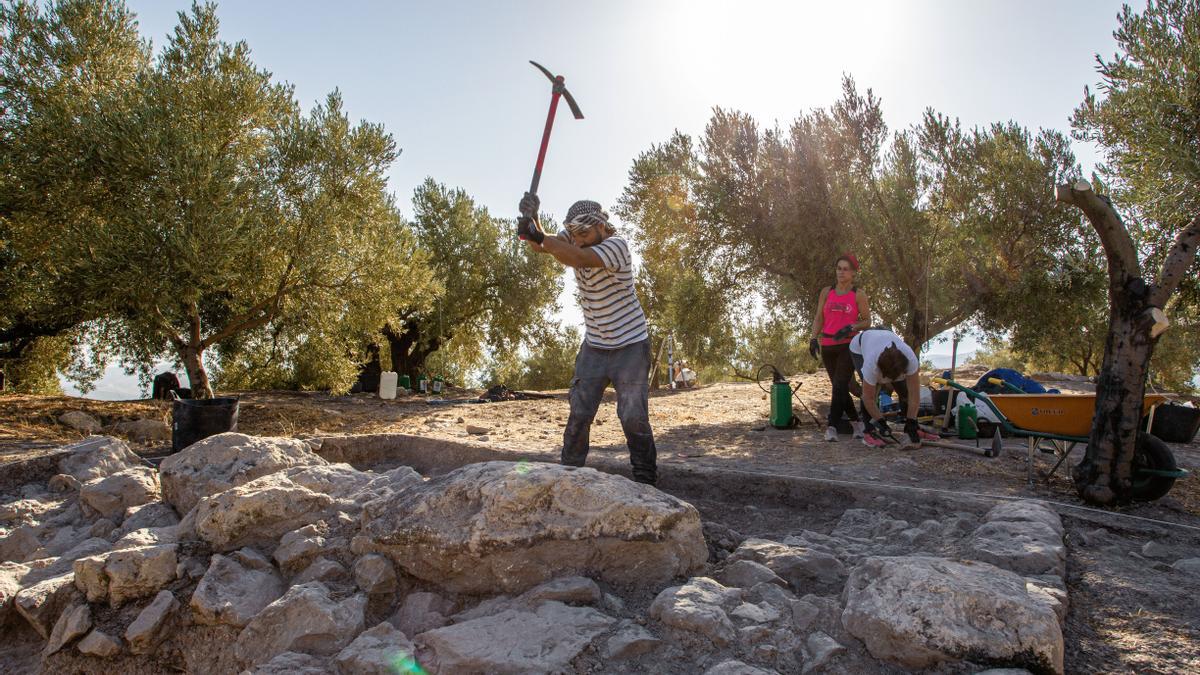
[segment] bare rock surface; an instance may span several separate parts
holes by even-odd
[[[1048,526],[1060,537],[1064,534],[1064,527],[1058,514],[1045,503],[1035,500],[1021,500],[1006,502],[991,509],[984,517],[985,522],[1007,521],[1016,522],[1038,522]]]
[[[80,500],[102,517],[117,521],[122,520],[127,509],[159,501],[160,493],[157,473],[149,467],[138,466],[87,482],[82,485],[79,492]]]
[[[58,417],[58,422],[79,432],[89,435],[99,433],[102,429],[102,425],[96,418],[82,411],[75,410],[64,413]]]
[[[255,437],[233,432],[227,432],[206,438],[165,459],[159,468],[164,500],[182,514],[190,510],[204,497],[216,494],[261,477],[295,466],[326,465],[326,461],[314,453],[308,444],[298,439],[271,437]]]
[[[65,610],[56,622],[49,638],[43,654],[48,655],[56,653],[76,639],[88,633],[92,627],[92,619],[90,607],[87,603],[81,603]]]
[[[398,672],[404,672],[406,662],[415,666],[414,645],[404,634],[389,623],[383,622],[362,633],[340,652],[336,656],[333,661],[341,675],[394,675]]]
[[[366,505],[362,529],[376,551],[386,554],[409,574],[460,593],[519,592],[561,574],[583,574],[619,584],[651,586],[697,569],[708,557],[697,510],[689,504],[654,489],[590,469],[539,463],[489,462],[470,465]]]
[[[178,561],[176,544],[163,544],[111,551],[110,553],[78,559],[74,564],[74,581],[76,586],[85,593],[89,602],[99,602],[107,600],[112,607],[117,607],[130,600],[153,596],[169,583],[175,580]]]
[[[78,443],[68,446],[63,450],[71,453],[59,460],[59,473],[70,475],[82,483],[142,465],[140,458],[130,450],[125,441],[107,436],[93,436]]]
[[[908,557],[871,558],[854,569],[845,587],[845,607],[841,622],[848,632],[864,642],[875,658],[910,669],[930,668],[942,663],[966,659],[1028,664],[1037,671],[1063,673],[1063,637],[1055,612],[1027,594],[1023,578],[986,563],[957,562],[938,558]]]
[[[112,431],[128,438],[137,443],[145,443],[157,441],[170,441],[172,437],[171,427],[161,420],[144,419],[120,421],[113,425]]]
[[[590,607],[572,607],[556,601],[545,601],[532,611],[509,609],[497,614],[432,630],[417,636],[416,641],[434,651],[440,672],[482,672],[502,674],[562,672],[587,647],[617,621]]]
[[[180,519],[170,506],[160,501],[153,501],[145,504],[131,506],[126,509],[116,534],[118,538],[138,529],[170,527],[177,525]]]
[[[122,640],[97,629],[92,631],[78,643],[77,648],[82,654],[104,658],[114,657],[122,651]]]
[[[329,589],[319,581],[291,587],[284,595],[261,611],[241,632],[234,647],[237,658],[244,663],[255,665],[266,662],[283,652],[294,651],[323,656],[332,656],[349,644],[363,629],[366,595],[358,594],[339,602],[331,598]]]
[[[742,588],[750,588],[759,583],[769,583],[786,586],[787,582],[765,565],[750,559],[737,559],[727,565],[717,577],[724,585]]]
[[[414,592],[406,595],[399,609],[389,618],[389,622],[406,635],[416,635],[423,632],[444,626],[448,623],[448,617],[453,611],[454,603],[450,600],[434,593],[424,592]]]
[[[774,675],[776,671],[768,669],[763,669],[755,667],[738,660],[731,659],[722,662],[706,670],[703,675]]]
[[[289,651],[280,654],[265,663],[243,672],[252,675],[329,675],[334,672],[327,659],[307,654]]]
[[[604,648],[601,653],[606,661],[623,660],[633,658],[652,651],[661,645],[662,641],[643,627],[635,623],[625,623],[606,642]]]
[[[728,557],[731,563],[743,560],[758,562],[801,593],[817,591],[840,591],[846,575],[846,568],[839,559],[830,553],[804,546],[795,546],[758,538],[748,538]]]
[[[283,581],[273,567],[261,568],[248,568],[233,558],[218,554],[212,556],[209,566],[193,594],[189,603],[195,621],[203,624],[226,624],[237,627],[243,627],[261,611],[284,594]]]
[[[163,629],[181,604],[169,590],[162,590],[155,596],[154,600],[145,607],[128,627],[125,633],[125,638],[129,645],[131,652],[138,654],[152,654],[164,636]]]
[[[985,523],[973,532],[966,544],[968,557],[990,563],[1002,568],[1024,575],[1055,574],[1063,577],[1066,566],[1066,550],[1061,536],[1053,527],[1042,522],[1029,520],[1023,521],[998,520]]]
[[[291,480],[284,471],[263,476],[216,494],[202,498],[196,506],[194,513],[196,534],[219,552],[255,545],[269,546],[277,542],[282,535],[335,512],[340,502],[330,496],[312,490]]]
[[[81,595],[75,587],[72,574],[68,573],[49,578],[23,588],[15,595],[13,602],[16,609],[44,639],[48,639],[53,628],[63,610],[72,603],[82,599]]]
[[[395,592],[398,588],[397,577],[392,562],[384,556],[373,554],[368,554],[355,562],[353,570],[354,577],[358,587],[368,594],[383,594]]]
[[[704,636],[717,646],[727,646],[736,640],[736,629],[728,613],[742,604],[744,593],[741,589],[726,587],[712,579],[705,577],[691,578],[686,585],[667,588],[659,593],[650,607],[650,616],[675,629]]]

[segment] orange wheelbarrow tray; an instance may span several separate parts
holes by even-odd
[[[1051,441],[1060,459],[1047,477],[1055,472],[1078,443],[1087,443],[1095,413],[1096,394],[1030,394],[1020,393],[983,395],[952,380],[934,377],[931,382],[962,391],[974,403],[984,402],[994,414],[1002,428],[1011,435],[1027,438],[1029,447],[1027,465],[1030,482],[1032,478],[1033,451],[1043,439]],[[1149,434],[1148,428],[1139,434],[1139,445],[1154,446],[1145,450],[1142,455],[1155,455],[1155,461],[1136,462],[1135,471],[1142,480],[1164,482],[1173,483],[1174,479],[1186,477],[1189,472],[1178,468],[1170,451],[1163,442]],[[1152,415],[1153,408],[1168,399],[1163,394],[1147,394],[1143,400],[1143,415]],[[992,380],[996,384],[1001,384],[1000,380]]]

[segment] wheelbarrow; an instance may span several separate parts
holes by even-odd
[[[1022,393],[983,395],[954,381],[935,377],[930,381],[943,386],[949,386],[964,393],[972,403],[984,402],[992,412],[1003,430],[1011,435],[1027,439],[1027,479],[1032,486],[1034,452],[1040,448],[1043,441],[1051,442],[1051,452],[1058,456],[1058,461],[1047,475],[1047,480],[1056,472],[1077,445],[1088,442],[1095,410],[1096,394],[1028,394]],[[1147,394],[1143,401],[1143,415],[1147,416],[1146,429],[1139,431],[1133,460],[1132,497],[1140,501],[1152,501],[1167,494],[1176,480],[1187,476],[1189,472],[1178,468],[1172,453],[1165,443],[1149,432],[1154,407],[1166,400],[1165,395]],[[993,378],[989,382],[1001,384],[1000,380]]]

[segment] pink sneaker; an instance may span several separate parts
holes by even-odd
[[[869,432],[864,434],[863,442],[867,447],[876,448],[884,448],[888,443],[874,433]]]
[[[935,441],[940,440],[940,436],[936,434],[924,431],[923,429],[918,429],[918,438],[923,441]]]

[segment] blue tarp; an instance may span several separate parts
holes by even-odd
[[[996,368],[983,375],[974,387],[975,391],[992,394],[1016,393],[1005,387],[999,386],[988,382],[989,377],[1003,380],[1021,389],[1024,393],[1033,394],[1049,393],[1054,394],[1061,393],[1056,389],[1047,389],[1041,384],[1012,369],[1004,368]]]

